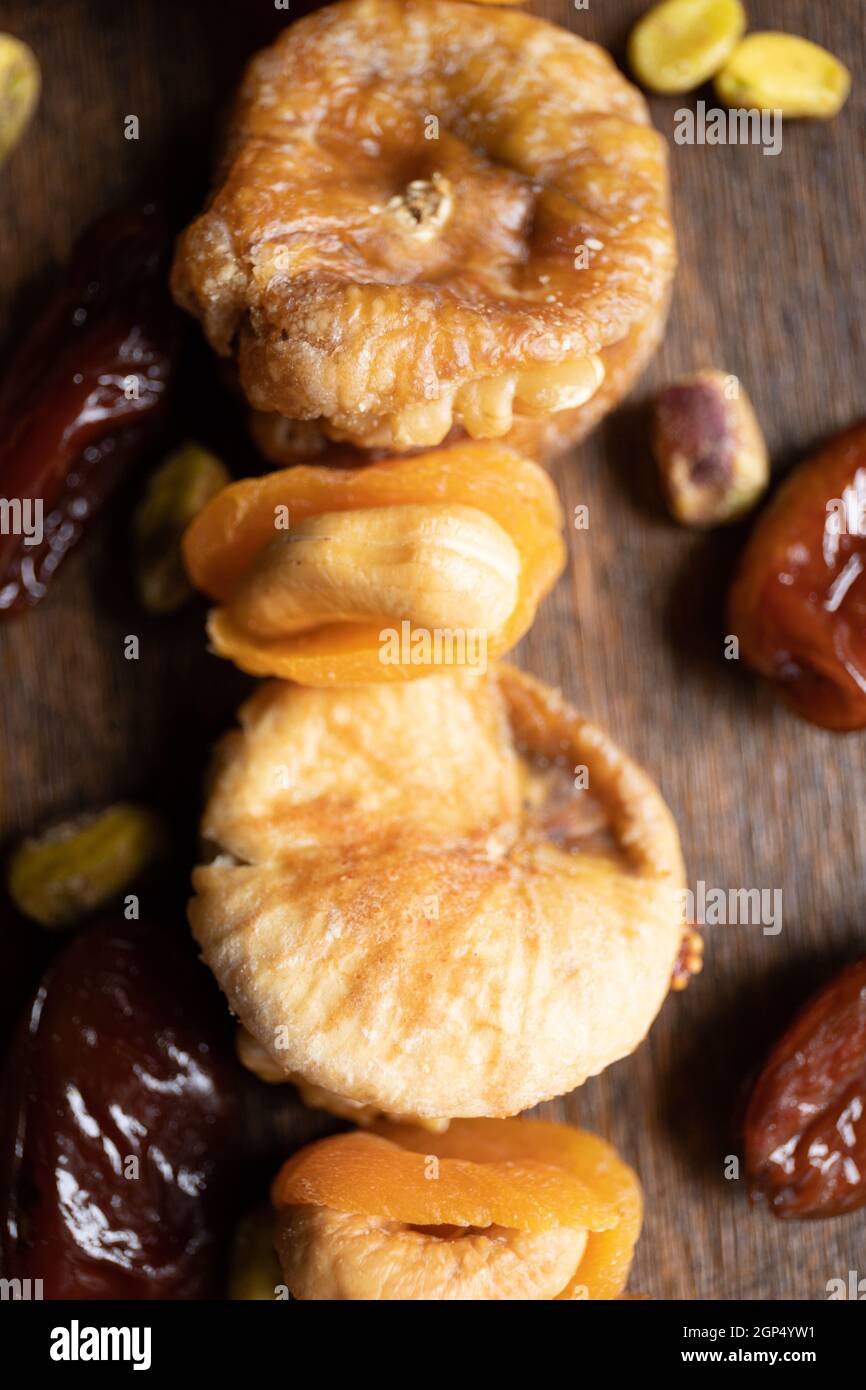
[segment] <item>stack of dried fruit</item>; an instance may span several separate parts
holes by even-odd
[[[242,1026],[241,1056],[263,1079],[296,1081],[307,1101],[368,1124],[385,1113],[422,1124],[326,1142],[292,1160],[276,1183],[282,1263],[291,1292],[301,1298],[613,1298],[622,1291],[641,1217],[637,1182],[601,1142],[558,1127],[454,1117],[505,1117],[572,1088],[640,1043],[669,988],[684,937],[678,899],[685,878],[675,826],[655,787],[622,752],[543,687],[507,667],[486,668],[524,633],[564,563],[558,500],[534,458],[578,436],[626,391],[661,334],[674,258],[664,152],[640,98],[599,49],[529,17],[430,0],[348,0],[299,22],[250,65],[235,107],[212,200],[179,241],[172,286],[220,354],[232,356],[271,461],[295,462],[299,446],[321,461],[231,485],[199,512],[183,542],[189,577],[219,604],[208,624],[213,647],[252,674],[282,677],[256,694],[218,753],[202,830],[214,860],[196,870],[191,925]],[[352,468],[331,440],[376,452]],[[428,1150],[441,1166],[429,1184],[422,1171]]]
[[[318,1274],[338,1256],[340,1297],[617,1298],[623,1289],[642,1214],[637,1180],[601,1141],[564,1128],[497,1119],[569,1090],[640,1043],[681,965],[683,866],[674,822],[652,783],[608,738],[541,685],[493,662],[523,635],[565,563],[559,502],[536,458],[584,433],[629,387],[662,334],[674,261],[665,154],[642,99],[600,49],[530,17],[433,0],[346,0],[295,25],[250,66],[230,123],[215,196],[178,243],[172,285],[219,353],[231,353],[270,457],[302,447],[320,461],[232,485],[219,459],[189,443],[153,474],[134,518],[133,550],[140,601],[149,612],[172,612],[196,584],[218,602],[208,627],[215,649],[252,673],[283,677],[256,694],[221,750],[202,829],[216,856],[197,870],[191,919],[205,956],[244,1024],[241,1057],[263,1077],[297,1081],[309,1102],[370,1124],[385,1113],[420,1123],[338,1140],[293,1159],[275,1185],[285,1277],[297,1297],[330,1297]],[[65,1218],[53,1161],[41,1110],[82,1085],[78,1039],[114,1031],[120,1072],[144,1060],[167,1096],[182,1097],[189,1079],[164,1063],[191,1052],[169,997],[146,1038],[109,1014],[132,978],[152,981],[144,928],[87,930],[42,985],[44,1007],[14,1053],[25,1090],[10,1071],[12,1130],[30,1137],[7,1152],[13,1202],[4,1260],[14,1274],[37,1272],[51,1242],[68,1250],[64,1276],[77,1293],[191,1297],[213,1283],[186,1258],[222,1238],[211,1205],[233,1152],[206,1153],[231,1105],[231,1083],[198,1084],[191,1201],[147,1175],[145,1205],[102,1194],[137,1238],[138,1260],[107,1219],[99,1250],[86,1250]],[[165,398],[178,333],[160,294],[159,218],[150,210],[100,225],[82,245],[59,303],[22,355],[1,403],[15,426],[3,448],[22,497],[48,496],[52,525],[43,556],[8,547],[1,601],[10,609],[33,603],[109,482],[105,460],[135,447]],[[161,852],[163,833],[148,813],[125,804],[26,841],[9,861],[9,891],[42,924],[67,928],[124,893]],[[257,1218],[246,1225],[232,1280],[236,1296],[256,1297],[272,1275]],[[82,1090],[104,1148],[113,1142],[105,1088],[121,1084],[109,1067]],[[52,386],[47,440],[41,365],[49,357],[78,392],[68,400]],[[165,1113],[127,1096],[144,1148]],[[215,1067],[220,1045],[201,1016],[187,1022]],[[424,1163],[418,1147],[436,1157],[438,1183],[403,1190]],[[167,1201],[175,1213],[162,1235],[138,1230]],[[374,1243],[393,1272],[365,1285]],[[80,1179],[80,1196],[98,1223],[99,1192]],[[143,1287],[147,1261],[162,1273]]]
[[[699,949],[678,913],[684,873],[676,828],[655,786],[607,737],[534,680],[494,661],[524,634],[564,563],[557,495],[535,459],[579,436],[626,391],[661,335],[674,259],[664,152],[641,99],[600,50],[524,15],[466,10],[448,0],[346,0],[295,25],[250,66],[230,123],[214,197],[177,246],[173,288],[220,354],[231,356],[271,459],[321,459],[232,485],[219,459],[189,444],[154,473],[134,520],[137,579],[144,608],[169,613],[197,586],[219,603],[208,624],[213,647],[249,673],[281,677],[256,693],[220,749],[201,828],[213,858],[196,869],[190,920],[205,957],[241,1022],[241,1059],[267,1081],[296,1081],[307,1101],[376,1129],[324,1141],[289,1159],[274,1183],[279,1261],[295,1298],[618,1298],[642,1220],[638,1181],[602,1141],[572,1129],[507,1118],[579,1084],[640,1044],[669,989],[699,967]],[[49,1246],[71,1251],[55,1292],[191,1297],[214,1284],[201,1252],[224,1241],[213,1207],[230,1171],[233,1083],[206,1005],[193,1020],[166,1005],[138,1031],[123,1021],[129,979],[155,984],[154,946],[197,996],[176,942],[107,926],[84,933],[49,975],[7,1078],[15,1142],[3,1155],[12,1196],[4,1262],[15,1275],[40,1271]],[[106,457],[137,450],[144,421],[159,418],[173,361],[177,327],[159,291],[161,230],[150,208],[103,225],[82,247],[60,301],[21,356],[0,403],[10,422],[4,458],[23,498],[48,497],[52,521],[42,552],[6,547],[0,605],[33,604],[107,482]],[[831,489],[859,495],[862,430],[783,493],[748,554],[732,603],[753,661],[774,635],[780,673],[802,709],[830,703],[833,728],[865,723],[858,680],[860,546],[824,529],[792,558],[790,513]],[[861,1200],[850,1175],[859,1144],[862,988],[855,970],[783,1040],[753,1098],[748,1131],[751,1179],[784,1215],[849,1210]],[[46,1123],[79,1084],[84,1052],[103,1028],[122,1046],[121,1073],[145,1060],[165,1096],[194,1096],[192,1191],[166,1191],[158,1164],[134,1213],[116,1192],[107,1199],[128,1233],[147,1223],[135,1261],[108,1221],[97,1254],[80,1246],[56,1180],[84,1157]],[[741,40],[746,18],[739,0],[666,0],[634,32],[631,60],[657,90],[680,91],[717,73],[720,93],[774,96],[789,114],[832,114],[847,93],[844,71],[778,35]],[[705,371],[670,388],[656,401],[654,446],[674,514],[691,525],[733,520],[750,508],[768,483],[767,448],[736,379]],[[125,804],[22,845],[9,864],[9,890],[20,907],[47,926],[67,926],[120,895],[159,854],[163,836],[150,814]],[[244,1226],[233,1278],[235,1297],[262,1297],[276,1278],[260,1215]],[[86,367],[45,425],[43,363],[72,325]],[[799,565],[813,609],[819,539],[824,597],[802,660],[791,633],[803,604],[790,575]],[[802,1135],[816,1073],[791,1081],[790,1050],[827,1071],[822,1117]],[[814,650],[839,641],[841,613],[854,622],[845,685]],[[143,1136],[175,1122],[136,1093],[125,1107]],[[91,1079],[87,1102],[103,1152],[111,1142],[111,1107]],[[34,94],[24,61],[13,115],[21,126]],[[750,90],[756,64],[783,62],[779,83]],[[105,1195],[80,1179],[77,1192],[98,1225]],[[828,1183],[826,1133],[848,1122]],[[156,1250],[153,1212],[168,1201],[174,1214]],[[837,1039],[838,1013],[859,1041],[851,1054]],[[767,595],[767,556],[787,601]],[[177,1060],[198,1050],[194,1082]]]

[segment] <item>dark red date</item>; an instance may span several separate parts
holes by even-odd
[[[39,603],[51,578],[128,465],[151,443],[165,411],[180,338],[180,322],[167,293],[166,280],[170,238],[166,219],[153,204],[108,214],[92,226],[79,241],[57,295],[8,365],[0,393],[0,617]]]
[[[766,1200],[773,1214],[782,1219],[820,1218],[844,1214],[866,1205],[866,962],[865,958],[844,970],[807,1004],[769,1056],[749,1102],[745,1120],[746,1175],[753,1200]]]
[[[750,665],[770,679],[781,698],[799,715],[827,729],[843,732],[866,728],[866,425],[861,425],[829,441],[818,454],[795,469],[756,524],[742,559],[729,599],[729,630],[739,637],[741,654]]]
[[[104,922],[78,935],[47,970],[28,1010],[7,1061],[4,1077],[0,1163],[4,1215],[0,1243],[5,1278],[40,1279],[47,1299],[188,1299],[216,1297],[221,1292],[226,1242],[234,1217],[240,1125],[237,1086],[241,1084],[226,1008],[182,933],[154,923]]]

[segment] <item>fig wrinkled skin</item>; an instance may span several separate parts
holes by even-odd
[[[752,668],[770,679],[781,698],[800,716],[826,729],[846,733],[866,726],[866,422],[830,440],[819,453],[795,469],[758,521],[741,560],[729,598],[728,631],[738,637],[740,654]]]
[[[234,1211],[233,1195],[237,1180],[237,1073],[225,1010],[181,933],[152,922],[104,920],[77,936],[47,970],[20,1025],[5,1065],[0,1143],[0,1186],[4,1205],[0,1244],[3,1278],[40,1279],[45,1299],[191,1299],[219,1297]]]
[[[833,1217],[850,1212],[866,1205],[866,961],[865,957],[846,968],[809,1001],[770,1054],[752,1094],[745,1118],[745,1162],[750,1194],[754,1201],[766,1201],[773,1216],[786,1220]]]
[[[273,413],[338,443],[398,453],[464,439],[506,438],[534,458],[578,437],[627,390],[660,337],[675,260],[664,141],[651,129],[647,105],[602,49],[531,15],[443,0],[344,0],[298,20],[248,65],[230,116],[209,204],[178,240],[171,282],[176,300],[199,320],[214,351],[234,361],[269,459],[289,463],[299,432],[266,421]]]

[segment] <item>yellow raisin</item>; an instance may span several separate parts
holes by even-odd
[[[11,898],[22,912],[48,928],[68,928],[116,898],[164,853],[166,840],[163,823],[152,811],[131,803],[120,803],[96,813],[61,822],[20,843],[10,857],[7,868],[7,887]]]
[[[274,1301],[276,1288],[282,1285],[283,1277],[273,1241],[274,1213],[268,1205],[254,1209],[245,1215],[238,1224],[231,1254],[228,1290],[228,1298],[232,1301]]]
[[[2,163],[19,140],[37,105],[41,84],[40,69],[35,55],[27,45],[10,35],[0,32],[0,163]]]
[[[762,32],[750,35],[736,48],[730,59],[715,78],[715,88],[721,100],[734,107],[780,110],[787,117],[830,118],[838,113],[849,95],[852,80],[848,69],[828,51],[808,40],[786,33]]]
[[[133,534],[136,585],[141,603],[148,612],[166,614],[175,611],[191,596],[192,589],[186,576],[181,555],[181,538],[185,529],[207,502],[231,480],[228,470],[214,454],[195,443],[187,443],[167,458],[151,477],[133,520]]]
[[[693,90],[712,77],[726,63],[746,29],[747,19],[741,0],[665,0],[648,11],[632,30],[628,48],[629,63],[638,80],[650,90],[663,94],[681,93]]]

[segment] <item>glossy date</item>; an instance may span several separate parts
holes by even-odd
[[[772,681],[778,694],[798,715],[835,732],[866,728],[866,425],[860,425],[831,440],[818,454],[794,470],[757,523],[741,561],[729,600],[729,630],[739,637],[741,655],[754,668]]]
[[[149,445],[164,413],[179,344],[179,319],[170,302],[165,283],[170,236],[166,220],[153,203],[104,215],[79,240],[58,293],[9,362],[0,390],[0,617],[38,604],[61,561],[76,542],[129,463]]]
[[[172,931],[156,922],[104,921],[77,936],[48,969],[31,1002],[6,1061],[0,1136],[0,1166],[4,1207],[0,1245],[4,1278],[41,1279],[45,1299],[188,1299],[218,1297],[223,1287],[227,1241],[234,1223],[238,1157],[238,1074],[225,1007],[180,930]]]
[[[866,957],[845,969],[808,1003],[773,1050],[764,1067],[750,1099],[745,1120],[746,1175],[753,1200],[766,1200],[773,1215],[783,1219],[819,1218],[844,1214],[866,1205]]]

